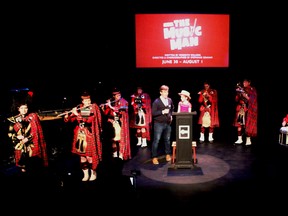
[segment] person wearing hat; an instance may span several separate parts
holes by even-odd
[[[202,144],[205,140],[205,131],[208,130],[209,134],[208,139],[209,143],[213,143],[214,139],[213,135],[214,131],[215,128],[220,126],[219,120],[218,109],[218,94],[216,89],[212,89],[209,82],[205,81],[203,85],[204,87],[199,93],[198,91],[199,98],[198,96],[198,101],[200,105],[200,111],[199,115],[198,124],[201,125],[200,130],[200,136],[199,140]]]
[[[151,99],[148,93],[143,92],[143,88],[141,87],[137,87],[137,91],[133,94],[131,96],[131,105],[133,109],[131,113],[130,120],[130,128],[135,129],[136,131],[136,136],[138,140],[137,146],[146,147],[147,147],[147,141],[150,141],[150,131],[152,127],[151,125],[152,121],[151,106]]]
[[[18,112],[18,114],[9,118],[8,119],[10,124],[9,125],[8,136],[11,140],[14,147],[14,154],[15,162],[16,166],[20,168],[22,172],[33,171],[32,169],[38,167],[42,168],[48,167],[48,157],[45,138],[44,139],[44,135],[40,120],[37,114],[29,111],[30,94],[29,96],[26,92],[18,97],[14,98],[12,107],[11,111]],[[35,164],[36,162],[41,164]]]
[[[179,93],[178,93],[180,96],[180,101],[178,103],[178,107],[177,112],[191,112],[192,110],[192,104],[190,102],[191,98],[190,96],[190,92],[186,91],[187,90],[183,90]]]
[[[247,146],[252,144],[251,139],[251,137],[256,137],[257,135],[257,127],[258,111],[258,107],[257,92],[255,88],[251,86],[251,80],[247,79],[244,79],[242,83],[243,85],[243,91],[236,91],[236,95],[235,100],[237,105],[236,106],[236,113],[235,118],[233,124],[237,129],[238,140],[234,143],[237,144],[242,144],[243,142],[242,135],[246,136],[246,141],[245,145]]]
[[[125,160],[131,159],[130,135],[128,106],[129,104],[127,100],[123,98],[119,89],[113,87],[112,94],[112,98],[106,101],[107,103],[101,106],[104,114],[107,119],[107,122],[110,127],[105,127],[113,130],[112,135],[110,133],[109,141],[112,141],[112,156],[115,158],[119,158]]]
[[[74,129],[74,132],[72,144],[71,153],[76,155],[80,157],[80,166],[83,172],[83,176],[82,181],[92,181],[96,180],[97,176],[96,170],[99,164],[102,159],[102,144],[101,140],[102,124],[102,118],[101,111],[99,107],[96,103],[91,103],[91,99],[90,95],[86,90],[81,94],[82,103],[76,107],[74,107],[71,111],[66,113],[64,117],[64,122],[75,122],[77,123]]]

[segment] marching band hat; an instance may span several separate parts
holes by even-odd
[[[12,100],[11,111],[16,113],[18,112],[18,108],[22,106],[23,105],[27,105],[29,107],[32,103],[32,98],[31,94],[30,94],[26,91],[22,91],[18,92],[15,92],[17,93],[13,95]]]
[[[89,99],[90,97],[90,93],[88,91],[84,91],[81,95],[81,99],[84,100],[85,99]]]
[[[182,95],[183,95],[189,98],[190,99],[191,99],[190,94],[191,93],[185,90],[183,90],[179,93],[177,94]]]
[[[118,88],[114,87],[112,91],[113,96],[115,94],[121,94],[120,90]]]

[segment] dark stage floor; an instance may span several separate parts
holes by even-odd
[[[190,168],[173,168],[172,162],[166,162],[164,156],[159,157],[160,165],[153,165],[150,158],[150,142],[147,148],[133,147],[133,159],[124,162],[116,158],[103,159],[98,168],[98,178],[92,182],[81,182],[82,174],[77,167],[78,159],[60,151],[50,160],[50,170],[27,174],[20,173],[12,164],[2,165],[2,172],[2,194],[12,198],[20,197],[22,203],[38,200],[43,205],[50,205],[68,208],[75,204],[81,206],[90,202],[99,208],[107,209],[113,212],[122,205],[127,205],[137,209],[141,212],[158,210],[163,211],[177,209],[196,211],[211,211],[220,212],[228,207],[233,208],[237,211],[252,211],[246,208],[252,208],[256,209],[271,208],[277,211],[285,207],[287,188],[288,147],[281,145],[277,142],[265,145],[259,141],[255,141],[252,146],[238,145],[216,141],[212,144],[208,143],[197,144],[197,163]],[[39,196],[29,198],[34,192]],[[41,202],[44,198],[46,204]]]

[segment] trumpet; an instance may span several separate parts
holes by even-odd
[[[82,107],[79,107],[79,105],[71,109],[70,111],[59,114],[58,113],[57,117],[65,116],[64,115],[72,113],[74,110],[72,109],[76,108],[76,111],[88,108],[92,106],[92,104]]]

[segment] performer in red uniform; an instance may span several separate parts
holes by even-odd
[[[142,87],[137,87],[137,91],[132,95],[131,96],[131,106],[133,107],[133,111],[131,112],[130,121],[130,127],[136,129],[136,136],[138,140],[137,146],[146,147],[147,147],[147,141],[150,141],[151,124],[152,120],[151,109],[151,99],[148,93],[144,93]]]
[[[288,114],[283,118],[282,123],[282,127],[288,127]]]
[[[112,145],[113,157],[117,157],[123,160],[131,159],[130,135],[129,126],[129,119],[128,106],[129,104],[127,100],[123,98],[120,91],[115,87],[112,92],[112,98],[107,100],[106,103],[101,105],[104,114],[107,118],[107,122],[111,127],[109,128],[113,130],[113,135],[109,141],[112,141]]]
[[[242,144],[243,142],[242,136],[244,132],[246,139],[246,145],[250,145],[252,144],[251,139],[251,137],[256,137],[257,135],[257,129],[258,111],[258,107],[257,92],[255,88],[251,86],[251,81],[247,79],[243,79],[243,87],[241,87],[238,83],[238,87],[236,90],[236,95],[235,100],[237,104],[236,105],[236,114],[235,119],[233,124],[237,129],[238,138],[235,144]]]
[[[198,122],[201,126],[200,131],[200,143],[203,143],[205,139],[205,129],[208,128],[209,130],[209,134],[208,141],[212,144],[214,140],[213,136],[214,130],[215,128],[220,126],[219,120],[218,109],[218,94],[216,89],[214,89],[210,88],[210,83],[206,81],[205,83],[204,81],[204,89],[199,92],[198,91],[199,96],[198,101],[200,105],[200,112]]]
[[[81,95],[82,103],[71,110],[71,115],[67,112],[64,118],[64,122],[76,122],[77,124],[74,129],[74,133],[71,152],[75,154],[80,156],[81,167],[83,171],[84,175],[81,181],[92,181],[96,179],[97,175],[96,170],[100,161],[102,160],[102,144],[101,140],[102,124],[102,119],[101,112],[99,106],[95,103],[91,103],[90,93],[85,92]]]
[[[36,158],[41,159],[41,167],[48,167],[48,158],[47,153],[46,142],[44,138],[43,132],[39,117],[36,113],[28,113],[28,103],[29,97],[21,96],[21,98],[15,100],[12,107],[17,109],[19,113],[13,117],[7,118],[10,122],[8,133],[8,135],[14,145],[15,161],[16,166],[21,168],[21,172],[26,172],[32,158]]]

